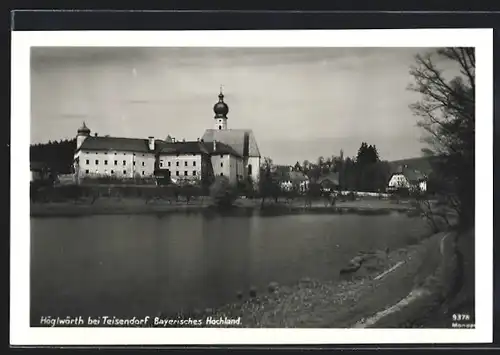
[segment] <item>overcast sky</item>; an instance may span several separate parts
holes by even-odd
[[[307,159],[315,162],[319,156],[337,155],[342,148],[346,156],[354,156],[362,141],[376,145],[382,159],[391,160],[419,156],[422,145],[419,140],[421,131],[407,105],[419,99],[418,95],[405,89],[411,81],[408,68],[414,63],[413,55],[427,49],[405,48],[293,48],[280,49],[219,48],[31,48],[31,94],[32,109],[31,142],[37,143],[74,137],[83,120],[94,134],[145,138],[152,135],[163,140],[168,134],[179,139],[194,140],[214,125],[212,108],[217,100],[220,84],[224,87],[225,101],[229,105],[228,128],[253,128],[262,156],[271,156],[275,163],[290,164]]]

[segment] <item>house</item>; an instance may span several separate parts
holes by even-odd
[[[224,96],[221,91],[219,95],[219,101],[214,105],[215,121],[215,129],[207,129],[202,138],[195,141],[177,141],[169,135],[166,140],[155,139],[152,135],[146,138],[131,138],[91,135],[91,131],[84,122],[77,132],[77,146],[74,155],[74,168],[76,181],[80,182],[82,178],[114,177],[122,179],[141,178],[153,178],[158,174],[170,176],[173,181],[178,182],[201,180],[211,174],[227,176],[231,184],[250,176],[256,185],[260,175],[260,153],[252,130],[246,129],[227,129],[227,120],[228,106],[224,101]]]
[[[391,176],[388,183],[388,192],[394,192],[403,189],[414,190],[427,191],[427,176],[418,170],[410,168],[406,165],[398,168],[398,171],[394,172]]]
[[[306,192],[309,186],[309,177],[302,172],[293,170],[293,167],[289,167],[288,171],[281,171],[280,166],[276,170],[278,175],[278,179],[281,189],[285,191],[291,191],[292,189],[296,189],[300,192]]]
[[[331,172],[327,174],[319,177],[317,181],[323,191],[332,191],[336,189],[340,186],[339,181],[339,174],[335,172]]]

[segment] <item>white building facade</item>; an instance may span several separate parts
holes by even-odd
[[[249,178],[257,185],[260,177],[260,153],[253,132],[247,129],[228,130],[227,121],[228,107],[221,92],[219,96],[219,100],[214,106],[214,128],[206,130],[201,140],[185,142],[177,142],[173,140],[164,141],[150,137],[142,139],[138,138],[124,138],[92,135],[85,123],[78,130],[76,139],[77,145],[74,157],[74,168],[77,180],[84,178],[103,177],[114,177],[123,179],[154,177],[157,170],[168,174],[174,182],[186,180],[197,181],[209,175],[217,176],[222,175],[227,177],[232,185]]]

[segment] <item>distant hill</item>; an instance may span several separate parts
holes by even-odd
[[[400,166],[405,166],[410,169],[417,170],[426,175],[429,175],[432,171],[432,161],[437,158],[429,156],[430,157],[419,157],[403,159],[388,162],[391,168],[391,173],[396,172]]]

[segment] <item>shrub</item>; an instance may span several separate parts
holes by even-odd
[[[231,186],[227,177],[223,176],[217,176],[214,181],[210,187],[210,195],[213,199],[214,203],[218,206],[223,207],[228,207],[232,205],[237,197],[237,191]]]

